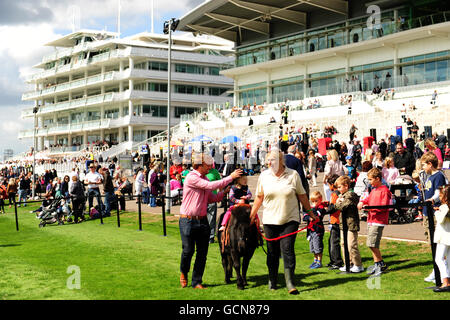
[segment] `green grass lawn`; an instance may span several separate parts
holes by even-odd
[[[44,228],[38,228],[39,221],[29,211],[35,207],[19,208],[19,233],[15,228],[14,210],[10,209],[0,216],[0,269],[2,273],[0,280],[0,298],[4,300],[18,299],[22,300],[47,299],[75,300],[82,299],[110,299],[127,300],[131,299],[192,300],[292,300],[361,299],[365,300],[384,299],[388,300],[409,299],[448,299],[448,295],[435,293],[425,288],[431,285],[422,280],[431,272],[431,256],[429,246],[422,244],[388,241],[383,241],[381,249],[390,271],[379,278],[379,282],[369,280],[365,272],[360,274],[342,275],[324,268],[313,270],[307,269],[313,259],[303,232],[298,236],[296,242],[297,265],[296,270],[296,281],[301,294],[291,297],[283,287],[273,293],[267,289],[267,268],[265,262],[265,254],[260,247],[252,259],[248,274],[249,286],[245,291],[237,290],[235,282],[226,286],[217,242],[210,246],[204,280],[208,290],[194,290],[190,287],[182,289],[179,284],[179,266],[181,250],[181,243],[176,217],[169,217],[167,224],[167,237],[163,237],[161,217],[148,214],[143,216],[143,231],[138,231],[137,213],[121,213],[121,228],[117,227],[116,216],[104,219],[104,224],[100,225],[100,220],[89,221],[77,225],[67,224],[63,226],[51,225]],[[80,271],[80,289],[68,289],[67,282],[72,273],[67,271],[70,266],[78,266]],[[365,238],[360,237],[360,249],[365,268],[372,264],[371,253],[365,245]],[[279,273],[279,284],[284,285],[281,261]],[[325,244],[324,263],[329,263]],[[324,238],[327,244],[328,232]]]

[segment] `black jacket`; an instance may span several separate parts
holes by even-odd
[[[396,152],[394,156],[394,164],[397,169],[405,168],[406,174],[411,176],[415,168],[415,160],[412,154],[409,152],[405,150],[402,154]]]

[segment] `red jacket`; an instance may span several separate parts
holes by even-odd
[[[370,206],[378,206],[387,205],[391,204],[392,195],[388,188],[384,185],[379,186],[379,187],[372,189],[368,197],[361,202],[364,204]],[[368,214],[367,223],[373,223],[383,225],[388,225],[389,209],[370,209]]]
[[[183,169],[182,165],[172,165],[170,168],[170,177],[171,179],[175,179],[176,178],[176,174],[179,173],[181,176],[181,174],[183,170]]]

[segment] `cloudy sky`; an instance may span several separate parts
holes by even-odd
[[[17,139],[19,130],[32,129],[32,121],[20,119],[20,109],[32,106],[32,103],[21,100],[22,93],[31,90],[24,80],[24,76],[34,71],[31,67],[41,61],[43,55],[52,51],[52,48],[43,45],[61,36],[72,32],[74,12],[79,13],[75,15],[75,24],[76,28],[117,31],[118,0],[0,0],[0,139],[0,160],[3,160],[3,150],[8,149],[13,149],[15,154],[26,151],[33,145],[31,139],[21,141]],[[120,0],[121,6],[121,33],[122,37],[151,30],[151,0]],[[205,0],[154,0],[154,32],[162,33],[163,22],[173,17],[180,17]]]

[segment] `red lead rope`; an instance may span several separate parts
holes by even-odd
[[[267,241],[277,241],[283,238],[288,237],[292,235],[296,234],[306,229],[308,229],[313,230],[313,226],[319,222],[320,221],[319,219],[312,221],[305,227],[294,232],[271,239],[266,238],[262,233],[259,227],[260,226],[260,222],[259,217],[256,213],[256,218],[258,225],[257,224],[257,229],[260,235]]]

